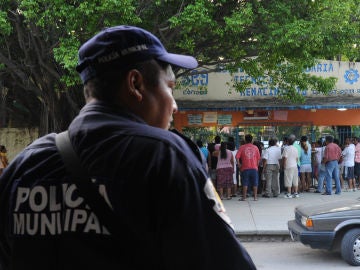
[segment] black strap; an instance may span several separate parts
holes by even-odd
[[[99,220],[107,229],[112,235],[116,235],[121,227],[115,214],[111,208],[106,202],[104,198],[100,194],[98,190],[98,186],[93,183],[88,173],[81,164],[80,160],[77,155],[72,146],[69,136],[68,131],[65,131],[56,135],[55,142],[67,170],[72,176],[73,180],[78,188],[80,193],[85,199],[87,203],[94,212],[99,219]]]
[[[121,240],[122,245],[116,247],[116,252],[120,253],[119,259],[121,259],[123,265],[129,269],[134,268],[140,268],[146,262],[147,267],[150,269],[162,269],[159,265],[157,249],[148,250],[143,247],[136,246],[130,243],[139,243],[143,241],[143,236],[135,234],[127,224],[122,221],[120,217],[118,217],[100,194],[88,173],[81,164],[80,160],[73,148],[69,136],[68,131],[66,131],[56,135],[55,142],[67,170],[72,176],[74,182],[78,188],[79,192],[83,197],[92,210],[99,219],[100,223],[107,228],[113,239],[117,239]],[[143,260],[138,261],[139,253]]]

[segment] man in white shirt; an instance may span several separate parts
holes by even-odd
[[[266,184],[266,189],[265,193],[262,197],[270,198],[272,193],[274,198],[280,194],[279,179],[279,173],[280,165],[279,161],[281,160],[281,148],[277,144],[277,139],[269,139],[269,147],[264,151],[263,158],[263,169],[265,174]]]
[[[288,144],[290,144],[288,146],[284,148],[282,156],[284,169],[284,176],[285,186],[287,189],[287,194],[283,197],[288,198],[297,198],[299,197],[298,190],[298,181],[299,183],[298,174],[298,169],[297,165],[299,158],[298,150],[297,149],[294,145],[295,139],[297,138],[293,134],[289,136]],[[294,192],[293,196],[291,193],[291,189],[293,186]]]
[[[348,181],[349,189],[355,191],[356,191],[355,186],[356,188],[354,175],[355,155],[355,145],[352,143],[351,138],[347,137],[345,140],[345,147],[343,151],[342,152],[344,168],[343,173],[343,180]]]
[[[317,145],[320,146],[315,148],[316,152],[316,160],[318,168],[318,175],[317,177],[318,185],[316,190],[315,193],[323,193],[324,189],[324,182],[326,174],[325,165],[322,161],[324,155],[325,147],[326,147],[325,142],[322,141],[322,139],[319,139]]]

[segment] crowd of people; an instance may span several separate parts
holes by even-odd
[[[242,194],[240,200],[246,200],[248,195],[254,196],[254,200],[257,200],[257,194],[261,194],[264,189],[264,184],[259,177],[262,175],[262,163],[261,154],[264,148],[264,143],[257,141],[253,141],[252,135],[247,134],[244,140],[240,142],[240,148],[236,149],[235,141],[233,137],[229,137],[227,141],[222,141],[219,135],[215,136],[214,142],[207,143],[207,147],[200,139],[196,142],[204,155],[207,165],[209,175],[219,195],[222,200],[229,200]]]
[[[240,196],[239,200],[244,201],[251,195],[256,202],[259,194],[265,198],[278,197],[284,191],[284,198],[299,198],[301,193],[313,191],[324,195],[339,194],[343,191],[356,191],[359,184],[360,170],[360,140],[356,137],[346,137],[344,144],[340,145],[338,140],[330,135],[311,143],[306,135],[298,138],[293,134],[284,137],[281,146],[276,138],[269,139],[268,147],[264,149],[264,144],[259,141],[254,141],[252,135],[247,134],[237,150],[232,136],[225,142],[221,142],[221,137],[217,135],[212,142],[205,144],[199,139],[198,144],[205,158],[209,174],[222,200],[227,200]],[[333,183],[335,183],[335,189],[333,192]]]

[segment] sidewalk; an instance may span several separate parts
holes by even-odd
[[[308,192],[300,194],[300,198],[285,199],[283,192],[278,198],[264,198],[260,196],[258,197],[258,201],[253,201],[253,198],[248,198],[247,201],[238,201],[239,197],[235,197],[230,200],[224,200],[223,203],[230,218],[234,226],[236,234],[244,241],[253,241],[257,239],[260,240],[265,237],[266,238],[276,240],[284,240],[290,238],[287,227],[288,220],[294,219],[294,208],[299,205],[308,204],[315,204],[328,201],[347,199],[355,199],[360,197],[360,190],[356,190],[356,192],[351,191],[347,192],[342,191],[341,195],[324,196],[318,193]]]

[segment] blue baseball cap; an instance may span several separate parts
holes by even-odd
[[[181,68],[192,69],[198,66],[197,60],[192,56],[169,53],[167,51],[159,39],[151,33],[141,28],[130,26],[115,26],[104,30],[100,32],[83,44],[80,48],[78,54],[79,59],[76,69],[79,72],[82,82],[85,83],[90,79],[109,70],[125,68],[132,64],[152,59],[159,60]]]

